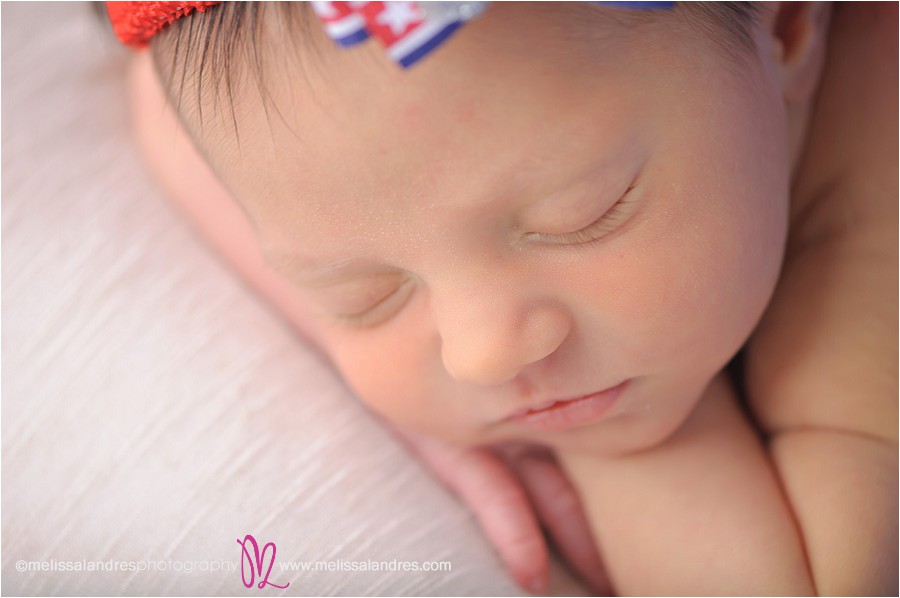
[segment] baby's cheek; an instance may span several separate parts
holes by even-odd
[[[675,306],[676,321],[672,325],[679,333],[684,334],[699,359],[715,365],[723,365],[740,349],[756,326],[768,302],[777,279],[781,261],[780,245],[776,225],[759,216],[755,221],[749,218],[721,219],[718,227],[708,227],[708,234],[687,250],[687,262],[680,270],[674,266],[671,272],[680,272],[680,279],[669,279],[670,304]]]
[[[403,321],[387,323],[372,329],[348,330],[329,334],[327,339],[328,351],[345,380],[366,405],[392,422],[416,430],[430,430],[441,417],[438,411],[441,392],[436,386],[435,376],[430,375],[433,351],[432,342],[415,327],[408,326]]]
[[[763,246],[759,237],[750,239],[751,231],[736,231],[737,224],[728,224],[719,216],[712,219],[699,214],[683,221],[671,220],[659,226],[649,226],[644,239],[636,240],[628,254],[604,280],[611,295],[602,315],[614,328],[617,350],[634,374],[665,373],[692,387],[702,385],[724,365],[746,340],[766,303],[778,266],[777,252]]]
[[[353,389],[361,400],[380,413],[392,419],[409,411],[415,404],[412,398],[416,391],[416,383],[411,374],[409,360],[413,357],[408,349],[402,346],[393,347],[389,350],[371,350],[370,343],[363,341],[355,341],[351,343],[342,343],[339,349],[333,352],[333,357],[347,382]]]

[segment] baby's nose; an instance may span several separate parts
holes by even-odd
[[[441,355],[445,368],[452,377],[460,381],[487,386],[496,386],[513,379],[527,366],[542,360],[555,352],[569,334],[572,324],[570,316],[564,308],[552,304],[516,305],[510,301],[492,300],[464,306],[441,323],[440,330],[442,342]]]

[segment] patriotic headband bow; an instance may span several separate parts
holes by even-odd
[[[486,1],[454,2],[378,1],[312,1],[311,5],[314,11],[323,22],[326,32],[339,46],[346,47],[355,45],[371,37],[377,38],[385,47],[389,57],[404,68],[408,68],[441,44],[464,23],[482,13],[490,3]],[[223,2],[208,1],[204,2],[107,2],[107,11],[115,33],[124,44],[140,49],[146,47],[152,37],[176,20],[207,9]],[[671,9],[676,2],[591,2],[595,4],[630,9]]]

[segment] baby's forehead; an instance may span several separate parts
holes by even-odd
[[[491,204],[490,198],[553,195],[565,181],[594,174],[617,183],[619,174],[626,171],[652,135],[651,120],[634,118],[635,103],[606,101],[602,103],[560,101],[556,94],[535,94],[510,106],[517,98],[497,93],[488,98],[467,95],[411,98],[401,92],[397,97],[377,97],[384,105],[366,113],[366,106],[349,105],[335,99],[330,116],[312,116],[308,113],[286,114],[301,136],[292,138],[290,128],[274,123],[268,132],[263,122],[241,139],[244,158],[228,166],[233,175],[244,175],[243,188],[247,193],[271,197],[271,201],[303,201],[309,213],[324,214],[340,212],[348,199],[374,217],[401,219],[407,212],[426,207],[436,214],[449,210],[475,210]]]
[[[608,101],[610,118],[602,125],[613,130],[628,122],[624,110],[615,103],[628,97],[622,91],[646,83],[638,71],[648,66],[646,57],[635,68],[637,35],[623,41],[610,35],[587,46],[569,28],[575,26],[568,11],[546,6],[518,9],[498,5],[470,24],[436,53],[406,72],[392,64],[376,44],[345,51],[325,44],[322,53],[308,52],[296,60],[270,58],[262,74],[264,90],[253,77],[245,78],[232,98],[208,98],[203,118],[234,99],[235,115],[220,110],[218,121],[207,127],[198,121],[199,114],[193,114],[191,126],[212,150],[231,154],[229,162],[243,160],[249,153],[242,150],[253,137],[268,138],[270,149],[292,141],[305,142],[320,155],[353,148],[332,148],[318,133],[327,131],[357,147],[363,143],[378,156],[394,154],[400,142],[411,145],[434,162],[446,160],[449,149],[474,141],[472,135],[492,124],[494,131],[507,137],[490,143],[492,153],[508,153],[524,132],[534,136],[563,133],[574,136],[581,133],[566,120],[587,104]],[[321,31],[316,43],[331,44]],[[346,132],[352,132],[356,142],[347,138]]]

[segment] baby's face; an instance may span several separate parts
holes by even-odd
[[[324,38],[314,40],[322,56],[306,52],[303,69],[286,56],[265,77],[275,107],[267,118],[252,78],[236,95],[240,148],[229,115],[203,131],[204,148],[216,170],[253,220],[267,261],[300,290],[325,349],[362,401],[397,423],[447,439],[473,444],[520,438],[564,449],[612,453],[648,447],[669,435],[688,415],[708,382],[745,342],[767,303],[778,276],[786,230],[789,170],[787,118],[765,54],[742,70],[727,63],[713,44],[683,24],[631,29],[613,22],[593,24],[593,42],[572,34],[572,9],[497,4],[408,72],[393,66],[376,43],[341,51]],[[527,415],[524,410],[607,390],[612,392]]]

